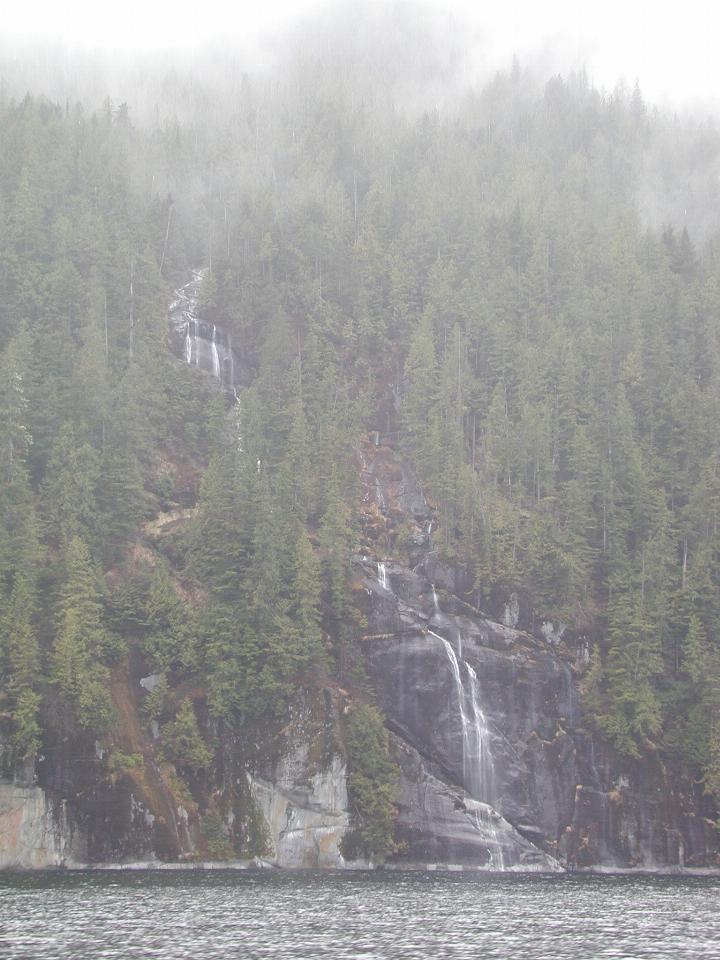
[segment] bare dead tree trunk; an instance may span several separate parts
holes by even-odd
[[[134,308],[134,256],[131,256],[130,267],[130,283],[129,292],[130,296],[129,317],[129,355],[131,362],[134,357],[134,331],[135,327]]]
[[[109,346],[108,323],[107,298],[107,292],[105,289],[104,294],[104,340],[105,360],[106,376],[109,363]],[[101,422],[101,440],[103,452],[105,450],[106,434],[106,421],[104,415]]]
[[[172,203],[169,208],[166,230],[160,266],[160,274],[162,275],[167,249],[170,228],[174,207]]]

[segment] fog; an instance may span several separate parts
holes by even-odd
[[[715,5],[699,0],[684,3],[679,17],[677,6],[613,1],[593,5],[561,0],[538,4],[530,0],[493,4],[453,0],[445,3],[421,5],[443,31],[462,35],[465,46],[464,71],[476,78],[507,65],[513,56],[547,74],[584,67],[594,85],[611,90],[620,79],[631,85],[638,81],[646,97],[657,103],[713,105],[720,97],[720,63],[714,51],[720,15]],[[107,5],[88,0],[70,0],[60,5],[51,0],[37,0],[5,9],[1,43],[5,53],[41,76],[49,59],[64,58],[76,66],[102,53],[107,64],[110,54],[125,68],[138,56],[146,67],[161,57],[198,56],[221,43],[257,63],[268,62],[282,37],[307,23],[324,5],[308,0],[268,0],[264,4],[211,0],[199,5],[189,0],[160,0],[151,4],[138,0],[128,0],[110,14]],[[334,4],[340,15],[353,21],[375,19],[386,5],[367,0],[361,3]],[[409,4],[396,4],[395,15],[401,20]],[[442,43],[443,32],[437,32],[438,44]]]

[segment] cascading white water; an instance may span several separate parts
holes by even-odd
[[[480,786],[482,797],[486,802],[494,802],[494,763],[490,745],[490,735],[485,716],[479,705],[479,684],[477,674],[473,667],[465,663],[468,673],[472,712],[474,719],[475,743],[472,747],[476,752]]]
[[[387,575],[386,566],[384,562],[378,562],[377,566],[378,568],[378,580],[380,584],[384,589],[388,589],[388,580]]]
[[[434,584],[431,584],[432,592],[432,597],[434,608],[435,614],[439,613],[439,604],[437,592]]]
[[[176,298],[170,306],[169,310],[171,326],[183,337],[183,354],[185,362],[212,374],[226,388],[232,391],[235,386],[235,366],[233,350],[228,333],[222,328],[201,319],[197,315],[201,284],[205,271],[193,271],[193,279],[176,291]]]
[[[498,871],[505,871],[505,864],[504,846],[507,841],[506,829],[499,825],[500,819],[498,814],[489,806],[483,803],[472,809],[471,813],[476,829],[485,837],[490,858],[490,869]]]
[[[221,375],[220,362],[217,343],[217,328],[213,325],[212,332],[212,340],[211,345],[213,374],[216,378],[221,379]]]
[[[458,660],[454,650],[448,640],[428,629],[428,634],[440,640],[449,659],[455,683],[455,690],[458,701],[459,711],[462,729],[462,752],[463,784],[467,787],[466,765],[468,738],[468,720],[465,708],[465,697]]]
[[[454,680],[462,733],[462,770],[463,786],[474,797],[487,803],[492,803],[494,798],[494,767],[490,744],[490,737],[484,715],[479,706],[477,675],[473,668],[464,661],[459,661],[454,648],[447,639],[429,630],[428,634],[440,640],[450,663]],[[461,662],[464,669],[466,680],[462,677]]]
[[[379,509],[384,513],[386,509],[386,504],[381,485],[379,478],[376,477],[376,497]]]

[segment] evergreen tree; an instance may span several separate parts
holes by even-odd
[[[407,449],[422,478],[431,481],[435,476],[440,428],[437,418],[437,377],[435,349],[433,339],[432,314],[428,309],[422,314],[412,340],[405,365],[406,388],[403,409]]]
[[[43,493],[45,504],[44,514],[49,526],[49,536],[59,544],[66,545],[76,536],[88,543],[96,542],[99,521],[96,494],[100,476],[100,464],[96,453],[90,445],[77,440],[73,424],[68,421],[61,429],[53,445],[43,485]]]
[[[325,508],[321,523],[320,540],[324,555],[324,570],[334,635],[339,638],[345,619],[347,604],[345,585],[348,573],[350,537],[350,528],[347,508],[342,497],[337,471],[333,468],[324,496]]]
[[[167,723],[162,728],[163,749],[179,769],[187,769],[196,775],[209,767],[212,761],[212,754],[206,745],[200,733],[194,708],[191,700],[187,699],[181,703],[174,720]]]
[[[2,658],[7,690],[10,696],[13,724],[12,743],[16,757],[20,759],[33,758],[39,749],[42,731],[40,724],[41,685],[40,650],[36,629],[37,603],[31,570],[25,570],[17,573],[12,593],[0,624],[0,654]]]
[[[296,656],[301,666],[309,659],[318,657],[322,650],[321,615],[321,567],[307,532],[302,530],[296,543],[290,608],[297,645]]]
[[[50,679],[57,698],[53,711],[63,726],[98,733],[107,728],[113,716],[113,709],[106,687],[107,671],[101,662],[109,640],[103,621],[103,610],[97,577],[86,545],[76,536],[68,542],[64,557],[65,575],[60,595],[57,616],[57,630],[52,651]]]

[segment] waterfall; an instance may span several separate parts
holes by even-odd
[[[380,481],[378,477],[375,478],[376,488],[376,497],[379,509],[385,514],[386,508],[386,504],[381,485]]]
[[[472,712],[475,721],[474,728],[475,739],[473,746],[477,760],[480,788],[484,799],[488,802],[492,802],[494,798],[494,764],[490,746],[490,735],[485,716],[479,705],[479,684],[476,672],[473,667],[466,663],[465,664],[470,680],[469,684]]]
[[[492,870],[505,871],[504,845],[507,841],[507,837],[502,835],[506,832],[502,828],[498,828],[499,815],[485,803],[472,810],[472,816],[475,828],[485,838],[490,856],[490,866]]]
[[[221,379],[224,384],[234,385],[234,361],[232,352],[230,349],[224,360],[224,368],[222,372]]]
[[[213,375],[218,379],[222,379],[217,342],[217,329],[213,324],[212,333],[212,338],[211,342]]]
[[[386,566],[384,562],[378,562],[377,566],[378,568],[378,580],[380,584],[384,589],[388,590],[388,580],[387,575]]]
[[[220,381],[223,387],[234,393],[235,385],[235,360],[229,335],[223,328],[199,318],[197,314],[200,291],[204,271],[193,271],[193,279],[176,291],[176,298],[169,306],[169,319],[171,327],[176,331],[178,348],[182,345],[181,356],[187,363],[211,374]]]
[[[434,584],[431,584],[432,592],[432,599],[434,607],[434,610],[436,614],[440,612],[438,597],[436,589]]]
[[[448,640],[429,630],[428,634],[441,641],[449,661],[454,680],[462,731],[462,781],[465,788],[472,796],[487,803],[493,803],[494,781],[494,767],[490,744],[490,737],[485,718],[479,704],[477,675],[474,669],[464,661],[459,661],[454,649]],[[462,675],[461,662],[465,673],[465,680]]]

